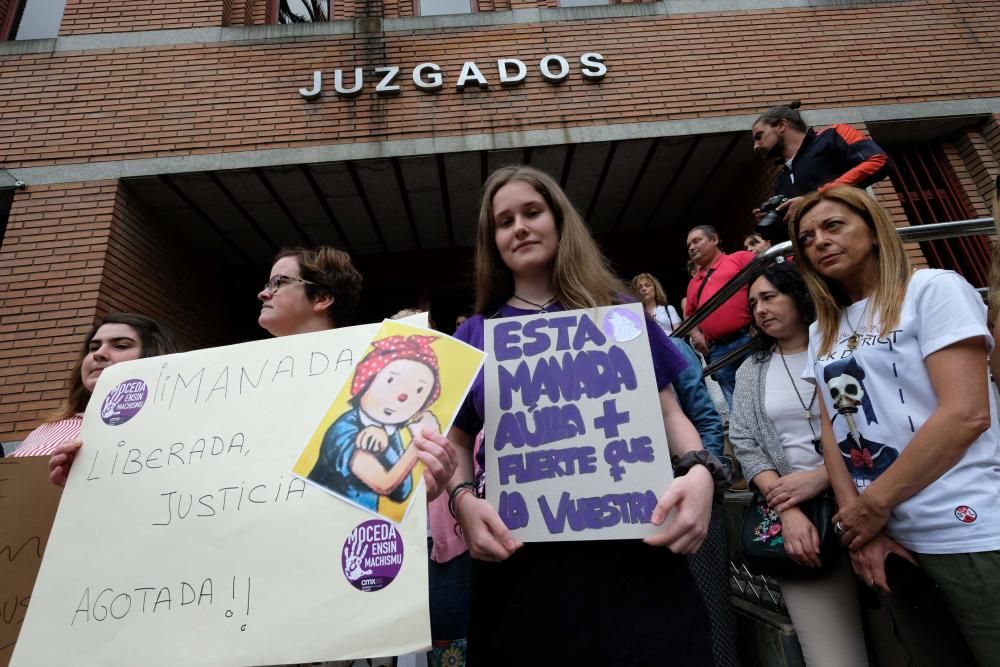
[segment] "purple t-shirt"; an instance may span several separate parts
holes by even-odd
[[[657,386],[660,391],[670,384],[686,367],[688,362],[674,347],[668,340],[666,334],[648,315],[645,319],[650,344]],[[481,370],[455,420],[454,425],[474,437],[483,428],[484,414],[484,376]],[[481,315],[475,315],[467,320],[455,333],[454,337],[479,349],[484,349],[484,324],[485,318]],[[502,318],[539,314],[537,310],[529,310],[521,309],[504,304],[498,312],[497,317]],[[565,310],[557,303],[546,307],[547,312],[556,312]]]

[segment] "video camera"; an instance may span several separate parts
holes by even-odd
[[[760,204],[759,210],[766,215],[757,223],[754,231],[770,243],[775,244],[788,240],[787,226],[783,223],[784,213],[776,209],[789,199],[782,195],[776,195]]]

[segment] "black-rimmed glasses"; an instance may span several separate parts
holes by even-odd
[[[278,274],[271,277],[265,285],[263,291],[267,292],[269,295],[273,295],[284,285],[292,283],[300,283],[310,285],[317,285],[317,283],[300,278]]]

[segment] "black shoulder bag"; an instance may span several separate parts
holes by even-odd
[[[768,506],[762,494],[756,489],[752,499],[744,512],[740,533],[740,541],[746,563],[752,573],[782,578],[797,579],[818,577],[831,572],[837,564],[841,549],[839,538],[835,533],[831,521],[836,512],[835,498],[826,493],[799,504],[799,508],[816,528],[820,543],[820,568],[801,565],[792,560],[785,551],[780,515]]]

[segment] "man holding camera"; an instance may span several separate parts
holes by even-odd
[[[754,212],[758,219],[758,232],[775,242],[787,239],[787,231],[779,224],[776,229],[769,229],[775,222],[786,221],[795,215],[804,195],[839,185],[847,185],[864,188],[884,178],[889,173],[890,161],[884,150],[853,127],[843,124],[837,124],[818,132],[805,124],[798,110],[801,102],[795,101],[790,104],[772,107],[757,119],[752,128],[754,150],[768,159],[778,160],[785,165],[774,189],[775,195]],[[767,216],[772,211],[778,215]]]
[[[687,287],[684,317],[688,317],[715,294],[744,267],[756,257],[753,253],[745,250],[727,254],[723,253],[719,247],[719,237],[714,227],[706,224],[697,226],[690,230],[687,237],[688,258],[698,267]],[[692,346],[703,355],[709,364],[719,360],[748,342],[751,317],[748,302],[748,287],[744,286],[690,332]],[[732,410],[732,399],[739,360],[717,370],[712,376],[719,384],[728,405]]]

